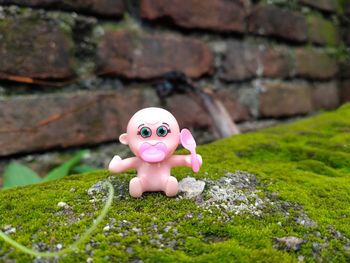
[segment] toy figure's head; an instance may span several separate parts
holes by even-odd
[[[130,120],[127,127],[127,132],[119,136],[120,142],[129,146],[132,152],[138,157],[146,162],[155,163],[161,162],[171,156],[176,149],[180,142],[180,131],[179,126],[174,116],[169,112],[160,108],[152,107],[143,109],[135,113]]]

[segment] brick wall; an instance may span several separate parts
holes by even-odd
[[[0,156],[106,142],[115,140],[124,129],[128,119],[137,109],[148,106],[161,106],[172,110],[183,126],[207,129],[213,125],[213,121],[199,100],[187,94],[176,93],[165,98],[159,98],[154,87],[168,72],[175,71],[184,73],[194,81],[197,86],[211,89],[212,96],[223,103],[233,120],[237,122],[267,118],[282,118],[305,114],[322,109],[333,109],[350,99],[350,64],[349,59],[350,33],[350,1],[324,0],[263,1],[243,0],[147,0],[133,1],[111,0],[0,0]]]

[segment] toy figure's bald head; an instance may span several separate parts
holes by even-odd
[[[128,145],[135,155],[143,159],[148,162],[158,162],[163,160],[172,154],[179,144],[180,133],[179,126],[174,116],[166,110],[154,107],[150,107],[141,110],[135,113],[130,120],[127,126],[127,132],[123,134],[119,137],[120,142]]]
[[[168,111],[162,108],[150,107],[151,108],[147,108],[140,110],[133,115],[128,124],[128,126],[133,124],[134,123],[141,125],[142,124],[148,124],[153,125],[167,120],[177,124],[177,122],[174,116]]]

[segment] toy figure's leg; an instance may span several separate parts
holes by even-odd
[[[143,190],[142,186],[141,181],[138,177],[132,178],[129,184],[129,192],[131,196],[137,198],[142,196]]]
[[[176,178],[170,175],[165,186],[165,194],[170,197],[172,196],[176,196],[178,192],[178,182]]]

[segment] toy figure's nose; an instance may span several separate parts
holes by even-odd
[[[149,140],[146,142],[154,146],[155,145],[160,142],[156,140]]]

